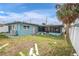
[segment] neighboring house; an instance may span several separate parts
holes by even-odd
[[[4,24],[8,26],[8,33],[10,33],[10,35],[19,35],[17,36],[21,35],[25,35],[36,34],[38,31],[37,27],[38,29],[38,25],[34,24],[27,23],[23,22],[21,22],[17,21],[19,22],[15,22]]]
[[[0,24],[0,33],[4,32],[8,32],[8,26],[6,26],[2,24]]]
[[[70,39],[74,48],[76,51],[77,55],[79,55],[79,19],[76,19],[75,23],[73,23],[69,30],[69,33]]]

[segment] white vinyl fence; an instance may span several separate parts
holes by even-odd
[[[69,33],[70,39],[74,48],[75,49],[78,56],[79,56],[79,23],[78,24],[79,21],[79,20],[77,20],[78,22],[75,22],[74,25],[71,26],[69,30]]]

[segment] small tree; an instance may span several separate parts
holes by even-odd
[[[73,23],[78,17],[79,10],[78,7],[79,9],[79,4],[73,4],[70,3],[66,4],[62,4],[58,5],[57,10],[57,15],[59,20],[63,22],[65,31],[65,38],[67,41],[67,42],[70,46],[71,48],[71,44],[72,45],[70,40],[69,37],[69,28],[72,22]]]

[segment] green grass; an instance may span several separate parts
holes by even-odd
[[[35,36],[45,37],[55,39],[61,39],[65,37],[62,35],[57,35],[59,36],[53,35],[49,35],[51,34],[47,35],[37,35]]]
[[[4,38],[4,39],[9,37],[7,36],[2,33],[0,33],[0,39]]]
[[[25,56],[28,56],[29,54],[28,50],[25,48],[21,51]],[[16,53],[16,56],[22,56],[18,53]]]
[[[9,46],[8,47],[6,47],[6,49],[5,49],[6,52],[10,48],[17,46],[17,45],[22,44],[22,45],[20,46],[20,48],[16,49],[17,50],[21,49],[22,52],[23,52],[27,57],[29,52],[29,47],[31,47],[31,45],[30,45],[31,43],[37,43],[38,44],[39,53],[41,56],[69,56],[72,55],[75,51],[73,52],[70,51],[74,49],[69,47],[69,45],[65,41],[63,36],[52,36],[52,35],[30,35],[30,36],[21,36],[13,39],[7,38],[3,40],[0,40],[0,45],[4,44],[4,43],[9,43]],[[29,45],[29,46],[26,47],[25,48],[21,49],[22,46],[23,46],[23,43],[27,42],[26,45]],[[19,56],[19,52],[17,52],[15,53],[16,56]],[[1,56],[1,53],[4,55],[6,54],[3,52],[0,53]],[[11,52],[8,52],[6,53],[7,54],[7,53],[11,53]],[[30,42],[28,43],[28,42]],[[28,44],[27,43],[28,43]],[[30,43],[30,44],[29,43]]]

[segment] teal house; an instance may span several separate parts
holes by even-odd
[[[10,35],[14,35],[18,36],[23,35],[29,35],[36,34],[38,31],[38,25],[34,24],[32,24],[24,22],[21,22],[17,21],[19,22],[15,22],[4,24],[8,26],[8,32]]]
[[[42,33],[43,33],[55,35],[61,35],[62,34],[62,30],[63,26],[61,25],[40,25],[29,23],[18,21],[14,22],[6,23],[5,26],[7,26],[7,33],[10,35],[18,36],[27,35],[33,35],[39,33],[37,32]]]

